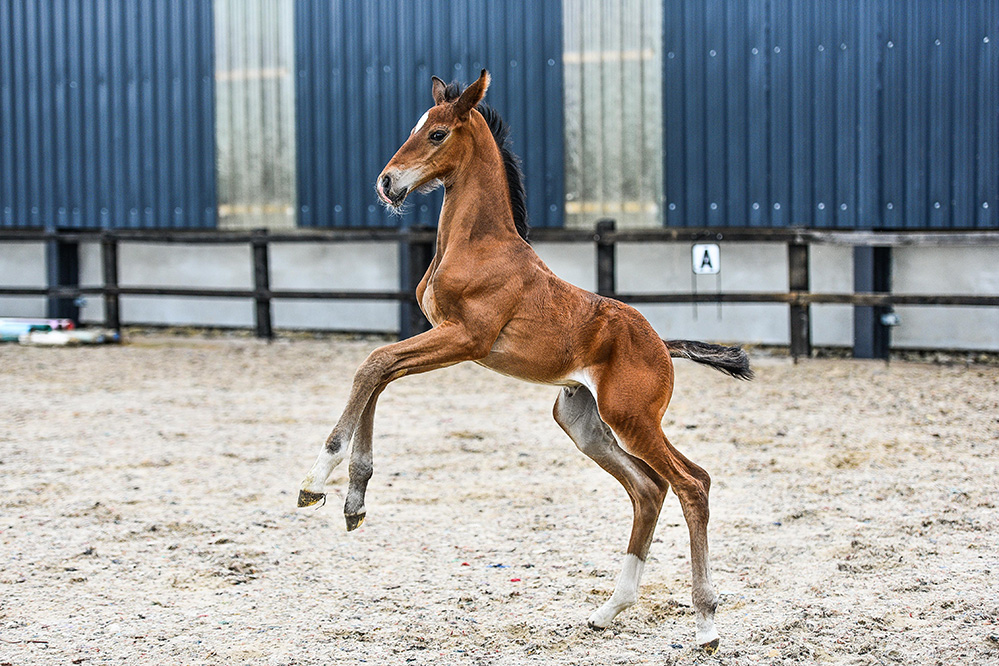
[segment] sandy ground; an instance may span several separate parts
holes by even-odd
[[[557,389],[518,383],[470,364],[400,381],[389,388],[379,405],[367,522],[346,534],[341,513],[347,466],[333,473],[329,503],[319,510],[294,508],[298,485],[343,405],[353,370],[378,341],[281,341],[141,336],[124,346],[74,349],[0,348],[0,664],[547,664],[999,664],[999,371],[995,367],[814,360],[795,365],[781,358],[755,358],[758,380],[746,383],[679,361],[676,394],[663,425],[674,443],[713,474],[711,540],[722,650],[711,658],[694,650],[686,532],[675,496],[667,498],[638,603],[602,633],[586,629],[585,618],[613,589],[630,525],[630,504],[618,484],[577,451],[549,416]]]

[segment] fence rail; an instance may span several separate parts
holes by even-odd
[[[103,285],[60,284],[50,276],[61,274],[49,266],[50,284],[45,287],[0,287],[0,296],[41,296],[57,301],[88,295],[102,296],[105,306],[105,327],[118,331],[121,327],[119,298],[126,295],[253,299],[255,306],[255,333],[260,338],[273,337],[271,301],[277,299],[356,300],[396,301],[401,304],[400,337],[409,337],[429,327],[416,306],[414,291],[434,252],[435,230],[422,228],[402,230],[329,230],[289,233],[156,230],[143,231],[123,230],[98,232],[0,231],[0,242],[43,242],[62,246],[95,241],[101,244]],[[795,358],[811,354],[810,306],[814,304],[844,304],[883,311],[897,305],[999,307],[999,295],[899,294],[876,290],[848,293],[819,293],[809,291],[808,248],[815,243],[864,248],[885,248],[915,246],[999,245],[999,231],[884,232],[850,231],[843,232],[796,229],[688,229],[616,230],[612,220],[602,220],[594,231],[551,229],[532,230],[532,241],[594,243],[596,251],[597,292],[632,304],[759,303],[787,304],[791,308],[790,351]],[[788,245],[789,290],[782,292],[657,293],[625,293],[616,291],[616,246],[620,243],[674,242],[780,242]],[[276,243],[319,243],[368,241],[399,243],[404,252],[400,290],[348,290],[272,289],[270,285],[269,246]],[[118,282],[118,245],[130,242],[191,244],[250,244],[252,251],[254,286],[248,289],[121,286]],[[875,332],[882,340],[874,356],[887,356],[887,334]],[[873,326],[887,326],[878,315],[873,317]],[[876,270],[888,270],[882,257],[881,267]]]

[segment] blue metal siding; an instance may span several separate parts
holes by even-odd
[[[377,202],[373,187],[376,176],[407,136],[419,117],[431,106],[430,76],[471,82],[484,67],[494,76],[486,100],[510,123],[514,151],[523,159],[531,224],[539,227],[562,226],[564,195],[562,88],[562,22],[560,1],[488,3],[484,0],[296,0],[296,38],[299,225],[310,227],[393,227],[402,224],[436,224],[441,195],[412,197],[411,212],[402,218],[390,216]]]
[[[664,15],[664,216],[667,226],[741,226],[864,229],[938,229],[999,228],[999,0],[824,0],[816,3],[793,0],[667,0]]]
[[[80,228],[214,227],[215,223],[213,27],[211,0],[168,2],[164,0],[4,0],[0,10],[0,227]]]

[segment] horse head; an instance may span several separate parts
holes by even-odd
[[[413,190],[424,192],[430,191],[441,185],[447,185],[450,175],[469,162],[474,151],[477,135],[485,131],[485,136],[490,136],[489,129],[484,120],[475,108],[483,98],[489,85],[491,75],[483,69],[478,79],[458,95],[456,86],[449,86],[437,77],[432,77],[432,92],[434,104],[419,120],[406,140],[378,176],[375,187],[378,197],[387,206],[397,210]]]

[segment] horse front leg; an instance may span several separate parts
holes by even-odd
[[[331,473],[346,458],[346,447],[357,434],[355,443],[357,465],[352,477],[351,488],[365,487],[370,474],[370,443],[373,426],[374,408],[378,395],[390,381],[404,375],[404,371],[391,371],[387,368],[392,364],[393,354],[389,349],[393,344],[374,350],[356,371],[351,393],[346,406],[339,420],[324,444],[314,464],[302,482],[298,500],[298,507],[311,506],[325,500],[325,484]],[[347,518],[348,530],[359,526],[362,515],[353,519]],[[369,472],[364,471],[365,458],[368,462]],[[364,506],[362,489],[360,506]]]
[[[375,390],[369,389],[370,379],[366,376],[372,373],[366,372],[362,375],[363,363],[355,376],[354,383],[350,398],[341,417],[324,444],[315,462],[301,484],[298,500],[298,507],[312,506],[326,499],[325,484],[333,470],[342,462],[346,455],[346,448],[353,438],[355,431],[364,431],[359,425],[368,410],[367,405],[374,402],[377,397]],[[360,479],[362,469],[359,465],[357,474]],[[373,403],[370,412],[373,420]],[[357,409],[359,405],[364,406],[364,410]],[[368,457],[370,461],[370,441]],[[353,526],[358,527],[359,522]]]
[[[349,469],[349,486],[344,508],[344,513],[347,531],[353,531],[363,523],[366,513],[364,501],[367,485],[373,473],[373,461],[372,448],[374,415],[377,401],[385,386],[381,386],[374,392],[365,408],[351,446]]]
[[[489,339],[472,336],[462,324],[446,323],[409,339],[381,347],[372,352],[355,373],[352,389],[343,413],[325,443],[313,466],[301,483],[298,501],[298,507],[310,506],[325,500],[325,483],[335,467],[345,459],[347,445],[357,436],[355,443],[359,448],[357,470],[351,485],[362,492],[353,494],[361,500],[356,508],[348,493],[349,506],[345,506],[345,512],[357,514],[363,507],[363,488],[367,482],[364,464],[366,456],[370,466],[370,444],[375,402],[379,393],[392,381],[408,374],[415,374],[451,365],[467,360],[479,360],[487,355],[492,343]],[[360,525],[359,517],[353,527]]]

